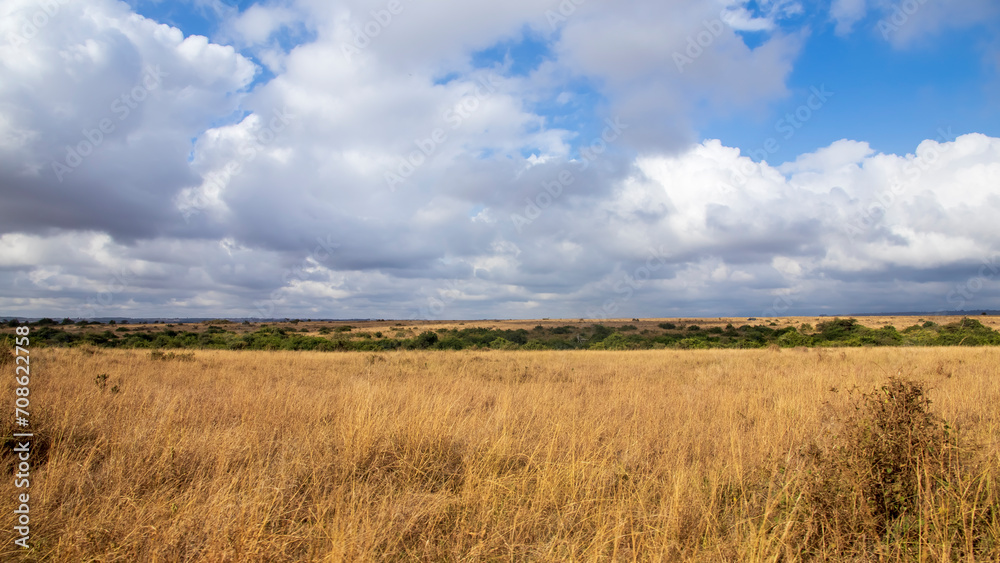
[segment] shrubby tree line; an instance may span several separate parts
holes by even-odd
[[[899,331],[895,327],[867,328],[854,319],[834,319],[811,326],[777,328],[761,324],[707,328],[664,322],[655,329],[638,330],[634,325],[611,327],[600,324],[511,330],[480,327],[426,331],[413,335],[398,330],[393,336],[380,332],[355,331],[350,327],[322,328],[319,336],[303,334],[293,327],[265,326],[243,333],[214,324],[197,333],[168,325],[163,331],[110,325],[89,326],[84,330],[67,330],[61,325],[78,324],[42,319],[32,324],[32,345],[69,346],[88,345],[110,348],[143,349],[300,350],[337,351],[435,350],[493,349],[510,350],[593,350],[755,348],[895,346],[980,346],[1000,344],[1000,333],[969,317],[943,326],[928,320]],[[11,342],[13,331],[4,331],[3,338]]]

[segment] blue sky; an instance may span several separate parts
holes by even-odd
[[[878,151],[903,154],[914,151],[919,142],[936,136],[938,128],[951,129],[957,135],[974,132],[996,134],[1000,121],[996,60],[991,65],[982,49],[993,31],[986,26],[929,39],[914,47],[900,49],[885,41],[874,25],[845,37],[837,37],[831,24],[811,32],[788,80],[789,97],[773,102],[758,114],[711,120],[700,132],[703,137],[719,138],[728,145],[749,149],[775,133],[773,124],[784,115],[801,105],[811,87],[823,85],[836,94],[797,137],[774,155],[778,163],[844,138],[866,140]]]
[[[702,139],[713,138],[748,152],[761,149],[767,139],[776,137],[781,148],[770,154],[769,162],[776,165],[841,139],[865,139],[876,151],[907,154],[925,139],[937,137],[939,131],[949,131],[957,135],[975,132],[995,134],[1000,126],[1000,79],[995,51],[997,24],[993,21],[932,34],[900,47],[889,40],[900,34],[891,11],[872,11],[855,23],[850,33],[836,33],[836,22],[826,10],[802,11],[774,19],[776,31],[740,31],[738,35],[749,47],[757,47],[772,33],[803,34],[803,45],[786,80],[787,95],[768,100],[752,110],[738,113],[714,112],[698,116],[695,133]],[[179,28],[184,34],[225,38],[226,21],[258,3],[250,1],[228,2],[158,2],[131,0],[129,4],[140,15]],[[479,68],[502,67],[507,76],[527,77],[544,62],[556,58],[553,48],[559,36],[525,26],[507,38],[467,54],[469,65]],[[579,77],[567,87],[583,100],[568,107],[549,99],[530,104],[532,110],[553,125],[575,131],[584,139],[601,130],[601,106],[605,101],[598,87],[585,77]],[[804,131],[797,129],[794,142],[784,142],[785,132],[777,130],[783,117],[799,108],[808,98],[811,88],[822,86],[835,93],[834,101],[815,114]],[[296,29],[284,28],[273,37],[285,51],[315,39],[307,19]],[[275,75],[262,65],[250,89],[272,80]],[[752,1],[744,7],[756,17],[766,17],[768,7]],[[259,63],[253,48],[241,48],[242,55]],[[452,72],[446,78],[457,79],[462,73]]]
[[[0,13],[6,44],[0,45],[0,275],[0,314],[34,316],[429,317],[646,317],[741,314],[755,315],[1000,308],[999,235],[988,218],[1000,209],[1000,6],[993,1],[741,0],[511,2],[487,6],[446,0],[431,5],[389,0],[230,2],[211,0],[168,2],[95,0],[87,5],[63,4],[40,19],[31,0],[11,0]]]

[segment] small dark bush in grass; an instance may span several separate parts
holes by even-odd
[[[929,465],[944,470],[948,450],[957,446],[944,420],[929,411],[930,402],[919,383],[893,379],[876,392],[863,396],[847,433],[853,440],[842,450],[861,472],[860,477],[864,498],[881,528],[897,517],[914,510],[917,496],[917,476],[921,465]]]
[[[837,545],[838,549],[863,554],[879,544],[896,546],[902,549],[928,541],[927,534],[932,533],[952,545],[952,556],[961,551],[966,558],[994,550],[972,534],[959,539],[958,530],[974,531],[978,527],[989,527],[996,517],[995,508],[986,508],[996,503],[989,476],[973,469],[971,448],[959,446],[958,434],[938,415],[930,411],[930,402],[921,383],[891,377],[886,384],[870,393],[858,397],[830,447],[823,448],[813,443],[806,452],[814,463],[805,497],[810,506],[815,528],[810,536],[826,546]]]
[[[169,361],[173,360],[182,361],[193,361],[195,356],[194,352],[181,353],[169,352],[165,353],[159,350],[154,350],[150,352],[150,359],[156,361]]]
[[[658,323],[658,327],[665,330],[674,330],[677,328],[676,324],[669,322]]]

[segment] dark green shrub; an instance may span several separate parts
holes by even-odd
[[[431,347],[438,342],[438,335],[433,332],[427,331],[423,332],[414,339],[414,347],[424,349]]]
[[[866,330],[864,326],[859,324],[856,319],[842,319],[836,318],[832,320],[820,323],[816,326],[821,338],[825,340],[842,340],[854,335],[860,331]]]
[[[446,336],[438,341],[435,348],[446,350],[461,350],[465,348],[465,343],[459,338],[452,336]]]
[[[591,338],[591,342],[598,342],[611,335],[614,331],[610,328],[606,326],[599,324],[592,325],[593,333]]]
[[[500,337],[501,338],[497,338],[490,343],[490,348],[498,350],[512,350],[517,349],[519,345],[504,338]]]
[[[840,432],[833,439],[833,444],[825,449],[813,443],[805,452],[814,464],[806,488],[805,500],[809,505],[818,528],[814,538],[827,544],[836,543],[839,548],[864,554],[880,543],[890,542],[895,545],[913,545],[919,543],[920,523],[938,517],[944,503],[955,502],[971,508],[974,513],[957,517],[970,521],[991,518],[989,511],[975,508],[983,500],[957,499],[956,495],[977,496],[987,489],[968,486],[969,449],[960,449],[957,433],[939,416],[930,411],[930,402],[921,383],[891,377],[886,384],[854,401],[851,412],[841,420]],[[958,525],[966,523],[961,521],[947,523]]]

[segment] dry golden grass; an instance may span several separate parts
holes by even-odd
[[[1000,442],[1000,351],[993,348],[600,352],[410,352],[363,354],[204,351],[154,359],[149,352],[40,348],[32,351],[32,424],[36,437],[31,493],[32,552],[24,554],[8,531],[0,545],[0,558],[55,561],[405,561],[595,561],[975,560],[1000,558]],[[810,494],[815,468],[805,450],[827,447],[838,429],[838,416],[851,410],[850,388],[868,391],[897,373],[929,385],[933,411],[957,426],[965,443],[977,442],[966,476],[920,498],[919,530],[866,546],[822,527]],[[9,508],[18,492],[11,478],[0,480],[0,497]],[[13,401],[12,377],[4,377],[1,393]],[[0,424],[6,436],[16,431],[7,415]],[[9,477],[14,457],[5,449],[4,469]]]

